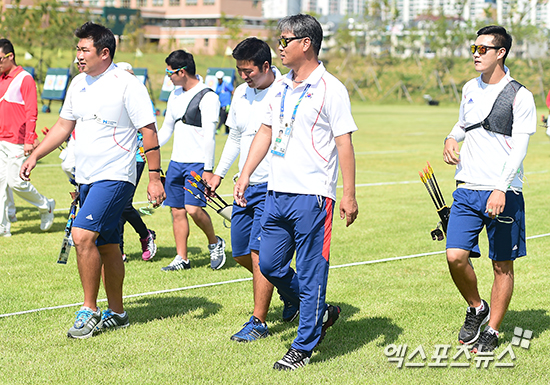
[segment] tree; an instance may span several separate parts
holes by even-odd
[[[82,12],[73,7],[63,7],[55,0],[35,0],[35,5],[31,7],[22,7],[19,0],[15,0],[12,8],[7,8],[2,17],[2,22],[0,28],[2,35],[7,36],[15,44],[21,46],[34,56],[38,58],[39,62],[37,71],[39,80],[43,78],[44,68],[50,65],[54,52],[74,47],[75,39],[73,34],[74,30],[83,24],[89,17],[88,11]]]
[[[223,54],[225,47],[231,43],[234,43],[241,40],[242,36],[242,28],[244,24],[243,16],[239,16],[232,18],[230,18],[222,11],[220,21],[220,26],[224,28],[226,32],[225,37],[220,39],[221,46],[219,48]]]
[[[130,17],[130,21],[125,25],[124,29],[123,36],[121,36],[121,42],[124,42],[125,48],[129,51],[134,51],[139,48],[143,46],[145,39],[145,30],[143,27],[144,21],[139,12],[134,16]]]

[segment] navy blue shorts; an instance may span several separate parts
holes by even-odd
[[[87,184],[80,184],[80,208],[74,222],[73,226],[99,233],[99,236],[96,241],[96,245],[100,246],[108,244],[119,244],[120,240],[119,220],[126,204],[135,190],[135,186],[129,182],[104,180],[85,185]]]
[[[261,225],[260,220],[264,211],[267,188],[267,182],[261,184],[250,186],[246,189],[244,197],[247,201],[247,207],[241,207],[234,203],[232,211],[231,228],[231,238],[232,252],[234,257],[238,257],[250,254],[252,250],[259,251],[260,245],[260,239]]]
[[[491,218],[485,213],[487,201],[492,191],[469,190],[464,188],[457,188],[453,194],[454,201],[452,205],[448,227],[446,248],[456,248],[471,251],[478,243],[478,237],[483,228],[486,227],[489,244],[489,258],[496,261],[511,261],[526,255],[524,199],[522,193],[517,194],[511,191],[506,192],[506,204],[503,212],[499,216],[501,220]],[[502,223],[509,222],[513,218],[513,223]]]
[[[166,174],[165,188],[166,198],[163,205],[176,208],[183,208],[187,205],[203,207],[206,206],[203,188],[200,183],[195,180],[191,175],[191,170],[202,176],[204,165],[203,163],[182,163],[171,161]],[[193,192],[193,195],[184,189],[184,186]],[[194,187],[191,182],[196,184],[198,188]],[[195,195],[199,195],[200,199],[195,198]]]

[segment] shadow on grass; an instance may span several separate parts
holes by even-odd
[[[384,317],[368,317],[359,319],[349,320],[354,315],[359,312],[360,309],[349,304],[339,302],[337,305],[341,306],[342,311],[338,320],[327,332],[326,336],[322,342],[315,350],[318,354],[314,355],[312,362],[325,360],[350,353],[375,340],[381,339],[377,346],[383,347],[395,342],[403,331],[403,329],[395,324],[390,318]],[[270,326],[270,334],[279,338],[283,341],[290,344],[297,335],[298,319],[291,323],[281,323]],[[282,306],[270,311],[268,318],[279,317],[282,311]]]
[[[328,330],[325,338],[321,344],[315,349],[319,352],[312,358],[312,362],[327,360],[331,358],[348,354],[359,349],[365,345],[374,341],[381,339],[376,345],[383,347],[395,342],[403,331],[403,329],[395,324],[390,318],[384,317],[367,317],[359,319],[347,320],[361,310],[353,306],[345,303],[339,303],[342,309],[340,318],[335,325]]]
[[[506,313],[500,332],[504,332],[506,341],[511,341],[514,334],[514,329],[518,327],[524,330],[530,330],[534,333],[532,338],[536,338],[541,334],[550,329],[550,317],[547,310],[543,309],[532,309],[528,310],[520,310],[522,311],[511,310]]]
[[[192,315],[192,318],[199,319],[205,319],[219,312],[223,305],[211,301],[204,297],[168,296],[164,295],[162,296],[135,299],[125,305],[128,307],[132,323],[146,323],[153,320],[161,319],[185,315],[189,313],[198,313]]]
[[[34,207],[30,208],[28,207],[22,208],[18,207],[16,213],[17,221],[12,224],[11,229],[12,235],[24,234],[33,233],[31,234],[50,233],[60,232],[64,231],[68,216],[68,209],[67,213],[59,212],[54,212],[54,222],[51,228],[46,232],[40,230],[40,222],[32,224],[25,222],[32,221],[40,221],[40,212]],[[60,238],[61,241],[62,236]]]
[[[203,248],[198,247],[188,247],[188,257],[191,263],[192,268],[197,267],[202,267],[210,264],[210,259],[208,253],[203,250],[207,248]],[[157,253],[153,258],[151,262],[155,262],[160,263],[164,266],[168,266],[173,260],[177,253],[175,247],[166,247],[158,246],[158,240],[157,242]],[[129,257],[129,261],[137,260],[141,260],[141,253],[132,253]]]
[[[206,267],[210,267],[210,257],[206,247],[202,248],[198,247],[188,247],[188,257],[191,262],[192,268]],[[165,247],[159,246],[157,240],[157,252],[151,262],[161,263],[163,266],[167,266],[173,260],[176,255],[176,251],[175,247]],[[226,262],[222,269],[240,267],[232,257],[231,251],[226,251]],[[128,261],[142,261],[141,252],[127,254]]]

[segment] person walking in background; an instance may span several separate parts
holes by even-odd
[[[235,202],[243,207],[248,204],[245,195],[252,173],[272,147],[265,208],[261,221],[259,260],[261,273],[295,306],[300,308],[298,334],[286,354],[272,368],[279,370],[293,370],[307,364],[315,347],[321,342],[327,330],[339,317],[341,308],[325,303],[328,274],[333,215],[339,161],[342,170],[343,194],[340,204],[340,216],[349,227],[355,220],[359,211],[355,196],[355,160],[351,134],[357,130],[351,111],[349,95],[344,85],[327,71],[318,58],[323,38],[323,31],[318,21],[310,15],[299,14],[282,18],[277,26],[280,31],[279,48],[282,64],[292,70],[275,85],[259,130],[255,137],[243,169],[234,189]],[[290,267],[296,251],[296,272]],[[283,135],[281,141],[275,142],[281,128]]]
[[[13,223],[17,221],[16,210],[14,199],[13,192],[6,184],[6,197],[7,201],[6,206],[6,214],[10,223]]]
[[[145,261],[151,261],[157,250],[157,245],[155,244],[156,234],[153,230],[148,229],[141,217],[138,211],[134,208],[133,203],[134,194],[142,174],[145,167],[146,158],[143,152],[143,136],[139,130],[137,134],[138,142],[138,147],[136,153],[136,169],[137,173],[134,191],[126,204],[121,216],[119,224],[120,228],[120,247],[123,261],[127,263],[128,259],[124,251],[124,226],[126,222],[130,223],[138,235],[142,250],[142,259]],[[116,66],[134,75],[133,68],[128,62],[118,62]]]
[[[155,231],[148,229],[140,215],[133,205],[133,200],[136,189],[146,164],[145,154],[143,152],[143,135],[138,130],[138,149],[136,153],[136,169],[137,173],[134,191],[125,206],[119,222],[120,230],[120,249],[122,254],[122,258],[124,262],[128,261],[127,257],[124,251],[124,226],[127,221],[138,234],[142,252],[142,259],[145,261],[151,261],[155,255],[157,250],[157,245],[155,244],[156,236]]]
[[[23,163],[32,152],[38,143],[36,134],[37,104],[37,92],[35,82],[31,75],[16,64],[16,55],[12,43],[7,39],[0,39],[0,237],[11,237],[11,222],[16,220],[14,209],[13,216],[8,214],[9,201],[13,202],[13,196],[9,196],[10,190],[20,197],[38,208],[41,218],[40,230],[47,231],[52,227],[54,219],[55,200],[47,198],[38,192],[32,184],[19,177],[19,171]]]
[[[220,70],[221,71],[217,71],[215,75],[218,81],[215,91],[219,98],[220,104],[219,119],[217,129],[217,133],[220,133],[223,125],[225,125],[225,129],[225,134],[229,134],[229,127],[225,124],[228,115],[228,111],[230,107],[232,96],[234,89],[233,84],[224,80],[224,72]]]
[[[244,40],[235,47],[232,54],[236,61],[237,71],[245,82],[236,89],[229,113],[227,125],[231,129],[214,176],[208,182],[212,191],[216,190],[238,156],[240,171],[244,165],[253,139],[261,124],[264,109],[271,98],[272,86],[280,75],[278,69],[271,65],[271,49],[263,40],[252,37]],[[251,318],[238,333],[234,334],[230,339],[240,342],[248,342],[267,337],[269,333],[266,318],[273,292],[273,285],[262,275],[259,267],[260,221],[264,209],[269,169],[270,153],[262,161],[251,176],[245,197],[248,203],[246,207],[233,206],[231,220],[231,239],[233,258],[253,274],[254,309]],[[283,320],[289,322],[295,319],[300,310],[284,299]]]
[[[188,213],[207,237],[212,269],[220,269],[225,263],[225,241],[215,234],[211,219],[207,212],[203,209],[206,205],[202,200],[196,199],[193,195],[198,195],[204,198],[204,193],[189,182],[195,179],[190,175],[193,171],[206,180],[211,179],[215,157],[215,134],[220,104],[217,95],[196,77],[196,68],[193,55],[183,50],[175,50],[165,59],[167,66],[166,73],[176,87],[169,96],[165,119],[159,133],[159,141],[161,146],[165,145],[174,133],[172,156],[166,175],[166,188],[167,198],[165,205],[171,207],[174,234],[177,255],[169,265],[161,269],[165,272],[192,268],[188,256],[187,244],[189,233]],[[192,191],[192,195],[184,189]]]
[[[471,352],[492,352],[498,345],[499,329],[512,297],[514,282],[514,260],[526,255],[524,198],[522,194],[523,160],[526,156],[530,136],[536,132],[536,109],[532,93],[512,78],[504,62],[512,47],[512,38],[502,26],[489,26],[478,30],[476,42],[471,46],[475,70],[482,75],[464,84],[458,121],[445,140],[443,158],[446,163],[457,166],[455,176],[457,182],[447,230],[446,256],[451,276],[457,288],[467,303],[466,319],[458,335],[459,342],[463,344],[474,344]],[[490,305],[480,297],[476,273],[469,261],[470,251],[478,245],[478,236],[485,226],[489,242],[489,252],[494,274]],[[458,142],[464,142],[459,152]],[[481,327],[488,322],[487,327],[481,332]]]
[[[135,189],[136,171],[137,130],[142,129],[144,146],[149,168],[148,200],[156,207],[166,199],[161,181],[160,154],[157,138],[156,123],[147,89],[136,77],[115,66],[113,62],[116,46],[115,37],[110,30],[99,24],[87,22],[74,32],[79,41],[77,47],[77,56],[82,72],[73,79],[67,93],[59,118],[43,141],[23,164],[20,173],[21,178],[28,180],[37,161],[57,148],[75,129],[75,176],[80,188],[80,209],[73,224],[72,237],[76,248],[78,267],[84,293],[84,304],[77,313],[75,322],[68,332],[68,337],[81,339],[91,337],[95,331],[129,326],[129,317],[123,306],[123,285],[125,270],[120,249],[119,221],[123,210]],[[97,299],[101,276],[108,301],[108,309],[102,312],[97,305]]]

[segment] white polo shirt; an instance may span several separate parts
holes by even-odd
[[[219,98],[215,92],[208,92],[203,96],[199,105],[201,113],[201,119],[202,127],[198,127],[185,124],[181,121],[175,122],[183,116],[192,98],[200,91],[208,87],[203,83],[199,83],[186,92],[182,87],[176,87],[171,93],[168,100],[166,115],[161,129],[159,130],[158,139],[161,146],[165,145],[174,133],[173,148],[171,160],[180,163],[204,163],[204,170],[213,170],[215,155],[215,134],[219,117],[220,105]]]
[[[60,116],[65,119],[76,121],[75,134],[75,178],[77,183],[88,184],[102,180],[128,181],[135,185],[136,175],[137,130],[152,123],[156,123],[147,89],[135,76],[111,64],[105,72],[95,77],[82,73],[76,76],[69,87]]]
[[[271,66],[275,76],[275,80],[270,87],[262,90],[251,88],[245,83],[236,88],[233,97],[226,125],[231,129],[217,168],[215,174],[224,178],[235,160],[240,153],[239,164],[239,175],[245,163],[254,137],[262,123],[263,116],[263,112],[266,108],[273,95],[273,86],[277,80],[281,75],[276,67]],[[268,182],[270,153],[268,153],[250,177],[249,181],[250,185]]]
[[[276,140],[280,131],[286,123],[290,124],[294,109],[308,84],[308,89],[297,109],[295,122],[285,156],[272,155],[267,189],[279,192],[319,195],[336,199],[336,187],[338,176],[338,154],[334,138],[357,130],[351,111],[349,95],[344,85],[326,70],[323,64],[319,65],[306,80],[294,89],[292,83],[293,70],[273,85],[273,95],[263,119],[264,124],[271,126],[272,132],[272,146]],[[282,126],[280,120],[281,102],[286,87]]]
[[[466,127],[479,123],[488,116],[500,92],[512,79],[506,67],[506,76],[497,84],[484,84],[480,76],[471,80],[464,85],[462,92],[463,96],[460,107],[459,120],[451,133],[459,141],[463,139],[464,143],[460,150],[460,159],[455,176],[456,180],[466,182],[462,187],[479,190],[491,190],[497,188],[505,191],[509,185],[516,190],[521,190],[522,186],[521,175],[523,168],[522,161],[526,154],[526,144],[521,153],[510,159],[514,145],[514,136],[523,135],[531,135],[536,132],[537,118],[536,109],[532,93],[524,87],[519,89],[513,104],[513,114],[512,137],[488,131],[480,127],[464,133]],[[508,170],[507,163],[512,161],[516,163],[512,169]],[[513,175],[503,175],[510,171]],[[511,183],[506,181],[512,178]]]

